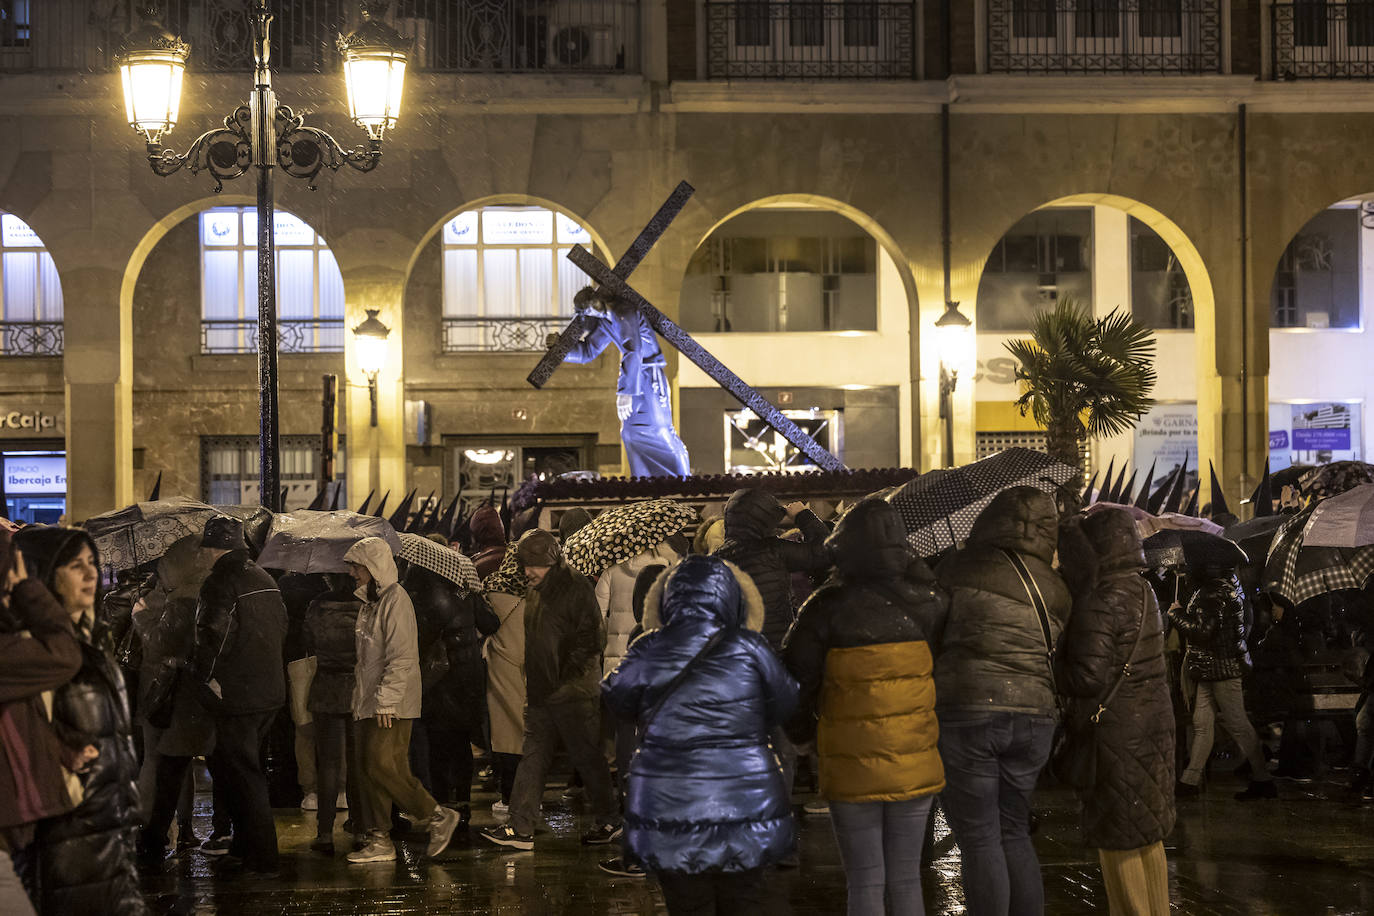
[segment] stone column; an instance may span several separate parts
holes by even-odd
[[[370,266],[342,270],[345,289],[345,371],[340,383],[340,400],[346,404],[347,505],[357,508],[372,489],[376,491],[373,506],[389,490],[391,494],[390,508],[394,509],[407,490],[405,431],[402,303],[405,277],[402,269]],[[359,366],[353,329],[366,319],[366,309],[379,309],[378,319],[390,328],[387,344],[387,359],[377,381],[377,426],[372,426],[368,379]]]
[[[106,267],[74,265],[61,270],[65,306],[64,355],[66,438],[68,473],[67,518],[74,522],[133,503],[132,444],[132,352],[131,309],[121,304],[122,272]]]

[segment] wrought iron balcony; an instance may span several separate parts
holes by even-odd
[[[330,318],[291,319],[279,318],[277,323],[278,331],[278,348],[280,353],[343,353],[345,341],[344,319]],[[202,320],[201,352],[208,355],[229,354],[249,354],[256,353],[258,326],[255,320],[208,320]]]
[[[565,316],[524,317],[444,317],[443,322],[443,352],[542,352],[546,349],[548,335],[558,335],[572,318]]]
[[[990,73],[1029,73],[1050,74],[1089,73],[1201,74],[1222,72],[1223,23],[1221,0],[987,0],[987,60]]]
[[[1374,78],[1374,2],[1326,2],[1322,0],[1298,0],[1298,2],[1275,3],[1270,7],[1272,75],[1276,79],[1322,78],[1327,79]]]
[[[0,357],[61,357],[64,352],[64,326],[62,321],[0,321]]]
[[[706,0],[707,77],[733,79],[913,79],[918,75],[916,2],[897,2],[782,0]]]
[[[639,68],[639,1],[633,0],[397,0],[385,18],[404,35],[416,41],[411,65],[420,70],[479,72],[637,72]],[[26,21],[0,20],[0,71],[49,70],[107,71],[112,66],[111,51],[136,22],[130,10],[138,4],[93,4],[88,0],[34,0],[17,8],[31,12]],[[272,64],[278,71],[336,73],[341,67],[336,38],[360,24],[355,0],[271,0],[275,24],[272,34]],[[248,71],[253,68],[248,4],[242,0],[163,0],[164,23],[191,44],[190,71]]]

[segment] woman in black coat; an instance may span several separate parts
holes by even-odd
[[[314,598],[307,607],[302,630],[305,651],[316,657],[317,667],[306,702],[313,721],[318,775],[317,835],[311,846],[313,851],[332,856],[334,852],[334,829],[337,816],[337,799],[340,789],[345,789],[350,808],[357,804],[358,794],[355,787],[353,698],[356,656],[356,619],[361,607],[351,578],[342,574],[326,574],[330,590]]]
[[[40,913],[67,916],[144,916],[149,912],[140,893],[134,859],[139,810],[136,781],[139,769],[133,744],[128,701],[120,668],[103,644],[108,640],[94,614],[99,569],[93,541],[81,530],[37,527],[22,530],[15,539],[33,574],[50,588],[70,615],[82,645],[82,667],[73,679],[54,693],[52,711],[54,728],[64,744],[73,749],[94,749],[96,753],[80,774],[84,797],[72,812],[39,822],[35,841],[26,851],[21,864],[22,875]]]
[[[481,637],[494,633],[501,624],[484,595],[464,589],[436,573],[412,564],[403,583],[416,608],[424,689],[421,719],[428,746],[428,758],[416,770],[417,774],[427,771],[430,791],[440,803],[458,810],[465,825],[470,817],[472,770],[471,744],[480,738],[486,683],[485,668],[481,653]],[[432,677],[432,663],[445,661],[448,669]]]
[[[1084,845],[1097,849],[1111,912],[1165,916],[1169,913],[1168,875],[1163,840],[1174,827],[1174,722],[1165,666],[1163,621],[1152,587],[1141,575],[1146,563],[1133,518],[1123,510],[1104,510],[1065,527],[1060,546],[1061,568],[1074,593],[1074,606],[1060,646],[1058,688],[1070,698],[1069,724],[1091,732],[1096,748],[1096,781],[1091,789],[1079,791]],[[1089,717],[1101,713],[1095,725]]]

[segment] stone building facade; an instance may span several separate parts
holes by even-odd
[[[1331,370],[1328,353],[1350,353],[1320,333],[1270,338],[1271,289],[1281,257],[1308,221],[1331,205],[1374,192],[1364,149],[1374,121],[1373,69],[1348,25],[1293,23],[1293,5],[1256,0],[1185,0],[1173,17],[1145,19],[1138,3],[1102,4],[1118,18],[1104,24],[1058,13],[1027,19],[1027,5],[1000,0],[848,5],[644,0],[616,6],[618,54],[597,58],[595,35],[563,61],[541,43],[540,58],[422,58],[408,77],[405,108],[376,171],[322,176],[318,192],[280,177],[276,203],[322,235],[342,275],[344,329],[375,308],[391,330],[375,428],[350,333],[341,352],[284,353],[281,358],[282,435],[304,437],[319,433],[321,374],[339,375],[349,504],[374,491],[454,492],[456,449],[523,442],[533,449],[567,449],[583,467],[619,471],[614,356],[560,369],[541,393],[524,382],[536,352],[445,351],[441,230],[455,215],[483,206],[537,204],[574,218],[613,261],[680,179],[697,193],[633,277],[635,287],[676,319],[683,283],[697,248],[731,217],[762,207],[831,210],[860,227],[880,253],[875,328],[861,331],[702,333],[702,340],[742,377],[783,402],[844,413],[851,464],[937,466],[944,460],[935,380],[940,362],[974,355],[938,353],[930,332],[948,294],[976,322],[979,284],[989,253],[1023,216],[1045,206],[1105,207],[1131,215],[1168,244],[1191,289],[1194,332],[1169,344],[1192,369],[1199,457],[1214,464],[1233,500],[1252,487],[1269,451],[1270,358],[1313,368],[1312,389],[1294,400],[1359,400],[1368,365]],[[1,410],[56,418],[46,431],[0,428],[8,450],[56,444],[69,455],[68,515],[75,520],[143,498],[161,471],[164,493],[206,494],[207,441],[256,435],[257,381],[251,353],[204,353],[197,215],[208,208],[251,204],[246,178],[214,195],[205,176],[155,177],[126,122],[105,49],[124,21],[98,21],[88,0],[44,0],[23,38],[0,34],[0,211],[20,217],[42,240],[61,279],[64,335],[61,356],[8,351],[0,361]],[[702,470],[721,470],[723,401],[707,378],[666,353],[681,426]],[[166,141],[179,149],[243,101],[250,78],[231,62],[187,72],[179,125]],[[361,135],[345,118],[341,74],[325,60],[280,71],[277,95],[343,140]],[[961,382],[954,393],[955,461],[976,455],[983,389]],[[406,420],[406,402],[428,404],[424,435]],[[610,15],[587,1],[570,23]],[[949,272],[942,263],[947,193]],[[224,4],[219,0],[182,0],[178,8]],[[81,15],[43,18],[60,5]],[[1360,394],[1336,390],[1358,376]]]

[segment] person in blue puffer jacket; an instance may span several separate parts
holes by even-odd
[[[798,700],[798,687],[760,632],[764,605],[750,578],[733,565],[716,557],[690,556],[658,577],[645,602],[644,632],[601,686],[606,703],[618,717],[639,723],[639,745],[630,762],[624,824],[626,849],[658,876],[670,914],[697,911],[729,913],[762,911],[765,893],[763,868],[778,861],[795,845],[796,829],[778,758],[768,739],[769,731],[789,718]]]

